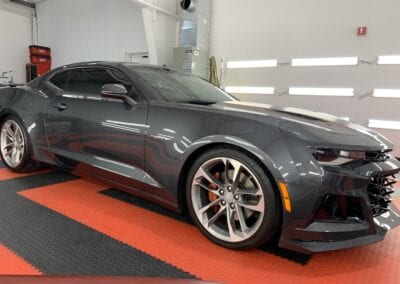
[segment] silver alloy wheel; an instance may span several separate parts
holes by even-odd
[[[240,162],[234,159],[225,157],[219,157],[207,161],[201,165],[195,174],[192,182],[191,191],[192,204],[196,215],[199,221],[206,230],[213,236],[221,240],[234,243],[244,241],[254,236],[261,226],[264,216],[265,209],[264,198],[264,194],[260,183],[253,172]]]
[[[3,125],[1,130],[0,143],[1,151],[4,161],[9,167],[13,168],[17,168],[21,163],[23,159],[25,150],[25,143],[23,134],[21,129],[17,122],[9,118]]]

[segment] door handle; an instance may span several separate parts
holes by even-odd
[[[68,106],[63,103],[57,103],[59,104],[55,104],[54,107],[55,108],[59,110],[59,111],[63,111],[69,108],[68,107]]]

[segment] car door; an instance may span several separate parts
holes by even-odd
[[[93,67],[89,68],[76,68],[57,74],[46,82],[57,92],[47,109],[45,122],[50,152],[63,164],[78,172],[86,172],[115,182],[127,184],[131,180],[142,181],[144,177],[144,146],[147,127],[146,123],[148,111],[148,104],[137,96],[133,85],[129,78],[117,69],[102,67]],[[128,89],[129,95],[138,103],[133,106],[128,105],[121,100],[106,99],[101,96],[101,87],[106,84],[122,84]]]

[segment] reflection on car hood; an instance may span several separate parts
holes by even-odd
[[[303,139],[310,140],[319,140],[330,141],[334,143],[338,140],[346,137],[353,136],[354,138],[350,144],[367,146],[384,149],[393,149],[393,144],[386,138],[374,131],[361,125],[349,122],[336,116],[324,113],[297,108],[289,107],[281,107],[265,104],[237,101],[221,102],[213,106],[228,111],[241,112],[245,114],[250,114],[263,116],[267,116],[276,120],[278,124],[281,128],[290,132],[298,132]]]

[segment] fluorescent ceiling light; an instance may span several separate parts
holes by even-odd
[[[399,64],[400,64],[400,55],[396,55],[392,56],[379,56],[378,59],[378,64],[382,65]]]
[[[373,93],[373,97],[388,98],[400,98],[400,89],[375,89]]]
[[[394,121],[380,120],[370,119],[369,122],[368,126],[371,128],[387,129],[396,130],[400,130],[400,121]]]
[[[274,94],[275,92],[275,88],[271,87],[239,87],[229,86],[225,88],[225,90],[226,92],[236,94]]]
[[[339,57],[335,58],[302,58],[292,59],[291,65],[300,67],[305,66],[344,66],[357,65],[358,63],[358,57]]]
[[[227,64],[227,68],[230,69],[250,68],[260,68],[277,67],[278,63],[278,61],[276,60],[256,60],[254,61],[228,61]]]
[[[355,95],[354,93],[354,89],[352,88],[305,88],[293,87],[289,89],[289,94],[292,95],[296,95],[317,96],[335,96],[350,97]]]

